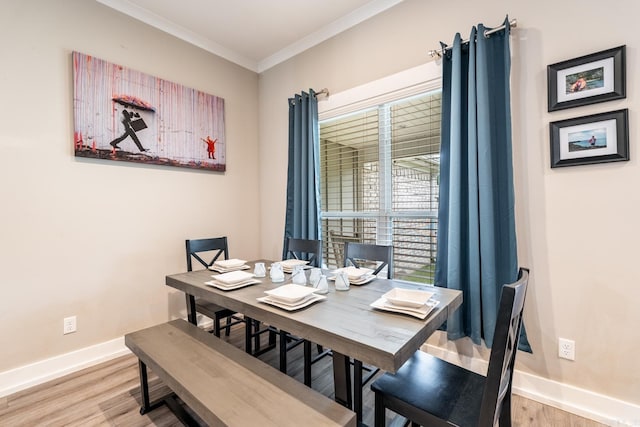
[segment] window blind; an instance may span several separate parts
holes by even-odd
[[[324,259],[331,266],[342,266],[342,246],[346,240],[394,246],[395,278],[432,283],[435,261],[439,163],[441,91],[433,91],[404,98],[393,100],[362,110],[320,121],[321,174],[321,203],[323,227]]]

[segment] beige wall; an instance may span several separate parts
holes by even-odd
[[[636,146],[638,138],[637,107],[640,97],[637,81],[639,35],[634,32],[640,7],[634,0],[618,0],[611,8],[596,0],[572,1],[524,1],[488,0],[480,3],[460,0],[440,1],[406,0],[394,8],[260,75],[259,129],[260,155],[264,167],[260,168],[262,252],[267,256],[278,256],[282,234],[285,194],[279,190],[286,183],[287,97],[302,90],[327,88],[335,93],[429,61],[427,51],[438,47],[440,39],[450,43],[458,30],[467,38],[471,26],[480,22],[490,26],[500,25],[506,13],[519,22],[512,38],[513,65],[512,70],[514,161],[516,178],[519,254],[521,264],[532,268],[532,279],[526,307],[525,320],[534,354],[518,354],[519,370],[640,405],[640,372],[635,361],[640,351],[637,327],[639,323],[640,276],[635,268],[640,229],[637,218],[640,207],[640,193],[633,188],[640,178]],[[546,65],[624,44],[627,45],[628,94],[626,99],[547,114]],[[550,170],[548,122],[621,108],[630,108],[630,161]],[[558,336],[576,340],[576,360],[572,362],[557,358]],[[472,354],[480,353],[463,340],[448,344],[440,337],[433,337],[430,342]]]
[[[94,2],[85,0],[3,2],[0,14],[0,92],[3,96],[0,105],[0,200],[0,263],[2,295],[0,299],[0,372],[60,354],[115,339],[132,330],[163,321],[185,309],[182,295],[170,293],[164,285],[164,275],[185,270],[184,239],[228,234],[232,257],[258,257],[258,189],[257,74],[228,62]],[[71,56],[73,49],[224,98],[226,110],[227,173],[212,173],[179,168],[144,166],[119,162],[80,160],[73,157],[72,73]],[[77,314],[78,333],[62,336],[62,318]]]

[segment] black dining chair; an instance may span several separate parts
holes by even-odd
[[[393,246],[350,242],[344,242],[344,265],[346,268],[350,264],[358,268],[362,267],[366,265],[370,265],[374,267],[373,275],[378,275],[386,266],[387,270],[387,279],[393,278]]]
[[[219,258],[228,259],[228,247],[227,236],[223,237],[186,240],[186,249],[187,271],[192,271],[193,267],[192,262],[193,258],[206,268],[211,267]],[[244,319],[236,316],[236,312],[199,298],[195,300],[195,311],[200,313],[212,319],[214,324],[212,332],[218,337],[220,337],[221,328],[225,328],[225,335],[229,336],[232,325],[244,323]],[[226,319],[225,326],[221,327],[221,319]],[[202,256],[211,257],[210,261],[206,261]],[[188,306],[190,301],[187,301]]]
[[[511,392],[514,367],[520,333],[524,305],[529,275],[529,270],[521,268],[516,283],[503,286],[487,373],[486,377],[445,361],[418,350],[395,374],[386,373],[372,383],[371,388],[375,394],[375,427],[385,426],[385,413],[387,408],[411,421],[412,425],[433,426],[447,425],[470,426],[495,426],[506,427],[511,426]]]
[[[322,240],[293,238],[288,238],[285,240],[284,249],[285,259],[295,259],[308,261],[308,265],[315,267],[322,267]]]
[[[305,385],[311,386],[311,365],[327,355],[330,351],[325,351],[322,347],[318,345],[318,355],[314,358],[312,355],[312,347],[311,342],[292,335],[285,331],[279,330],[280,342],[279,348],[280,362],[280,370],[285,373],[287,372],[287,352],[298,346],[302,343],[304,346],[304,367],[303,376]],[[309,261],[309,265],[315,267],[322,267],[322,241],[311,239],[287,238],[284,244],[284,257],[287,259],[297,259]]]
[[[352,265],[358,268],[369,266],[373,267],[373,275],[377,275],[386,268],[386,279],[393,279],[393,246],[361,243],[347,241],[344,244],[344,267]],[[360,360],[353,359],[354,408],[362,408],[362,389],[379,371],[378,367],[364,365]]]

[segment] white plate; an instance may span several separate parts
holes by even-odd
[[[217,281],[227,285],[235,284],[239,282],[248,280],[254,277],[254,274],[252,273],[241,271],[233,271],[213,276],[212,277]]]
[[[305,297],[311,294],[317,289],[295,284],[287,284],[271,290],[265,291],[265,295],[266,294],[273,300],[279,301],[290,304],[295,302],[300,301]]]
[[[439,303],[438,301],[434,301],[421,307],[420,309],[415,308],[396,306],[390,303],[383,297],[382,297],[370,304],[371,307],[382,310],[387,311],[405,314],[421,319],[425,319],[428,315]]]
[[[229,268],[240,267],[247,263],[246,262],[245,260],[237,259],[229,259],[225,260],[222,260],[214,262],[214,266],[218,266],[224,268]]]
[[[308,306],[318,301],[326,299],[326,296],[315,294],[298,302],[297,304],[289,305],[280,301],[272,299],[270,296],[258,297],[257,300],[264,303],[289,311],[297,310]]]
[[[341,271],[346,272],[350,280],[357,280],[361,278],[366,275],[373,273],[373,270],[368,268],[357,268],[353,266],[348,266],[350,267],[346,267],[336,270],[336,272],[337,272]]]
[[[396,306],[419,308],[425,305],[430,298],[435,294],[435,293],[416,289],[412,289],[394,288],[383,295],[384,298]]]
[[[261,283],[261,281],[254,279],[249,279],[251,280],[242,281],[235,284],[230,285],[226,285],[220,282],[213,280],[204,283],[207,285],[212,286],[225,291],[233,290],[241,288],[255,284]]]

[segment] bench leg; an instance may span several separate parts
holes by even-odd
[[[142,402],[142,406],[140,410],[140,414],[143,415],[158,407],[163,405],[165,401],[160,400],[150,404],[148,385],[147,369],[145,364],[140,360],[139,361],[140,390],[141,392]]]
[[[200,425],[176,400],[176,395],[172,392],[154,402],[150,402],[148,386],[148,381],[147,368],[145,363],[140,360],[139,361],[140,387],[142,399],[142,406],[139,414],[144,415],[153,410],[165,404],[183,424],[189,427],[200,427]]]

